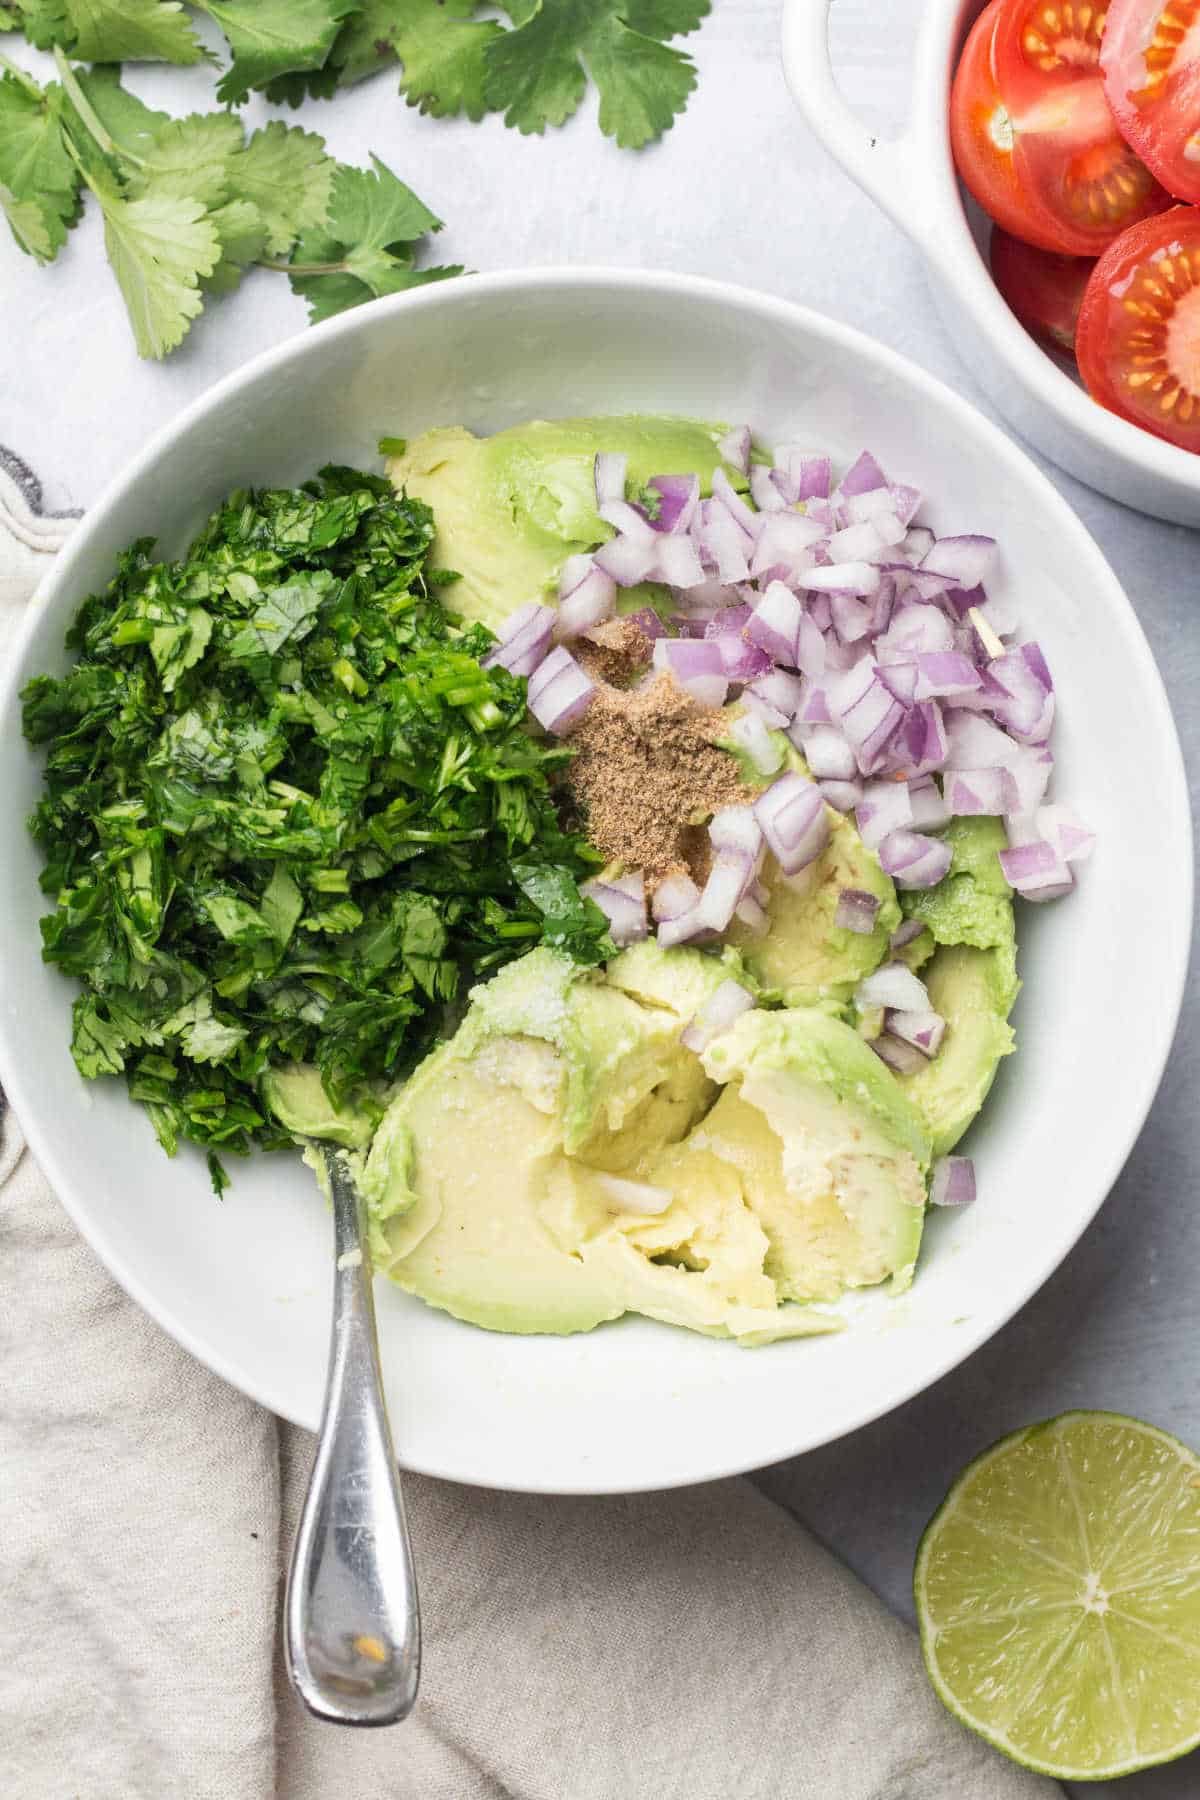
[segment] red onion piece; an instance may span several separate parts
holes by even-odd
[[[949,823],[952,813],[931,774],[924,774],[913,779],[907,783],[914,828],[921,832],[938,831]]]
[[[747,692],[785,716],[785,721],[794,718],[805,697],[805,686],[799,677],[780,670],[776,670],[757,679],[748,687]]]
[[[998,816],[1016,811],[1018,800],[1016,784],[1010,772],[1002,767],[973,771],[955,771],[947,775],[945,791],[946,803],[952,815],[961,816],[985,815]]]
[[[653,578],[657,566],[658,540],[652,533],[649,542],[635,541],[631,538],[619,535],[602,544],[593,555],[596,566],[612,577],[620,587],[633,587]]]
[[[935,1162],[932,1171],[929,1198],[933,1206],[959,1206],[972,1204],[976,1198],[976,1177],[972,1160],[964,1157],[946,1156]]]
[[[919,653],[917,659],[916,700],[926,700],[939,697],[952,697],[978,689],[982,685],[980,675],[968,658],[955,651]]]
[[[995,539],[978,534],[938,538],[919,564],[922,570],[947,576],[958,589],[969,590],[978,587],[987,577],[994,562],[997,547]]]
[[[729,978],[720,984],[708,998],[695,1016],[679,1035],[685,1047],[699,1054],[719,1035],[730,1029],[740,1016],[755,1007],[755,999],[742,985]]]
[[[903,547],[905,554],[917,562],[928,553],[935,541],[935,534],[927,527],[910,525]]]
[[[877,850],[892,832],[902,830],[913,824],[913,814],[908,784],[902,781],[877,780],[864,783],[864,797],[856,812],[856,822],[860,837],[868,849]]]
[[[653,545],[656,535],[654,528],[641,511],[623,499],[605,501],[597,509],[601,518],[627,540],[638,544]]]
[[[782,581],[775,580],[770,582],[746,626],[746,635],[750,642],[760,647],[776,662],[792,667],[796,666],[800,625],[804,615],[802,604],[796,596]]]
[[[752,805],[748,803],[722,808],[714,814],[709,824],[709,836],[715,853],[719,856],[725,855],[748,858],[752,862],[758,857],[763,845],[763,835]]]
[[[713,497],[722,504],[746,534],[754,537],[760,527],[758,516],[737,491],[722,468],[718,468],[713,472],[712,485]]]
[[[885,1032],[871,1040],[871,1048],[898,1075],[911,1075],[925,1067],[928,1060],[921,1051],[899,1038]]]
[[[948,872],[953,857],[950,846],[937,839],[902,829],[892,832],[884,841],[879,850],[880,864],[902,889],[917,889],[935,886]]]
[[[657,612],[651,607],[646,607],[626,615],[631,623],[636,624],[638,628],[648,640],[653,641],[668,635],[667,628]]]
[[[710,640],[661,638],[654,643],[653,666],[660,670],[669,670],[679,684],[703,707],[718,707],[724,703],[729,688],[719,647]]]
[[[893,509],[906,528],[906,548],[907,544],[907,531],[916,512],[920,507],[922,496],[920,491],[910,486],[894,483],[889,486]]]
[[[702,503],[698,523],[694,530],[694,535],[706,564],[715,570],[719,581],[726,585],[746,581],[750,572],[749,552],[750,539],[722,502],[710,500]]]
[[[556,616],[551,609],[531,600],[518,608],[504,621],[497,643],[481,658],[481,667],[500,666],[517,676],[532,676],[544,659],[550,647]]]
[[[927,1058],[932,1059],[940,1048],[946,1029],[946,1021],[932,1009],[889,1009],[885,1016],[885,1031],[912,1045]]]
[[[863,783],[858,780],[850,780],[822,779],[818,784],[823,797],[830,806],[840,813],[847,814],[854,810],[861,802],[863,797]]]
[[[781,777],[754,802],[754,812],[767,842],[785,875],[794,875],[818,857],[829,842],[830,828],[822,796],[817,786],[795,772]]]
[[[1081,824],[1072,811],[1063,804],[1042,805],[1036,813],[1036,827],[1039,835],[1054,847],[1062,861],[1068,863],[1085,860],[1094,852],[1097,835]]]
[[[916,919],[906,919],[890,937],[889,949],[893,954],[913,942],[922,935],[926,928],[923,921]]]
[[[862,980],[855,991],[855,1003],[863,1011],[875,1007],[903,1011],[928,1011],[930,1007],[929,997],[923,982],[903,962],[891,962],[884,965]]]
[[[752,445],[752,435],[749,425],[742,425],[732,428],[718,440],[717,449],[723,460],[744,474],[749,470]]]
[[[878,678],[873,665],[867,658],[844,677],[830,697],[831,706],[839,715],[842,731],[855,750],[861,772],[869,775],[877,768],[882,752],[904,716],[904,709]]]
[[[817,780],[826,779],[840,781],[853,780],[857,774],[857,763],[853,749],[837,729],[829,726],[817,726],[806,730],[801,748],[811,774]]]
[[[1074,877],[1070,868],[1052,844],[1040,840],[1031,843],[1013,846],[999,854],[1000,865],[1007,880],[1023,898],[1040,902],[1059,897],[1071,891],[1074,885]]]
[[[778,772],[784,758],[784,748],[760,715],[751,711],[743,713],[732,722],[729,729],[729,738],[747,757],[757,772],[764,778]]]
[[[647,486],[654,489],[660,496],[658,516],[650,521],[652,528],[660,534],[687,532],[695,517],[700,501],[700,482],[697,474],[685,475],[658,475],[650,478]]]
[[[839,893],[834,919],[834,926],[860,935],[870,935],[874,931],[880,903],[878,897],[861,890],[846,888]]]
[[[615,610],[616,584],[605,571],[594,566],[560,599],[554,635],[560,640],[566,640],[579,635],[610,618]]]
[[[700,554],[694,541],[688,535],[670,534],[659,538],[656,561],[656,571],[659,579],[667,585],[680,590],[694,590],[702,586],[706,579]]]
[[[839,491],[842,496],[850,497],[877,488],[887,488],[887,479],[879,465],[870,453],[863,451],[839,483]]]
[[[596,693],[596,686],[564,647],[558,646],[550,651],[529,679],[527,698],[529,709],[544,729],[556,735],[566,735],[587,708]]]
[[[700,899],[700,888],[686,874],[666,876],[658,885],[652,901],[652,910],[655,921],[660,923],[679,919],[692,910]]]
[[[755,936],[764,935],[769,927],[769,913],[757,896],[750,892],[744,896],[735,909],[735,918],[741,923]]]
[[[875,565],[860,561],[834,563],[828,566],[810,567],[802,572],[800,584],[809,592],[828,592],[840,591],[867,596],[875,594],[880,582],[880,569]]]
[[[759,531],[751,563],[751,571],[756,579],[770,579],[774,577],[796,581],[813,567],[813,548],[826,536],[821,523],[794,512],[783,511],[770,513]]]
[[[624,500],[628,458],[622,453],[597,453],[594,467],[594,483],[596,502],[598,509],[609,502]]]
[[[834,563],[861,561],[871,561],[884,547],[883,540],[870,519],[841,528],[828,538],[827,552]]]
[[[619,886],[594,879],[581,885],[580,892],[595,902],[605,914],[609,922],[611,937],[619,949],[647,937],[648,930],[644,887],[640,873],[636,879],[641,892],[637,894],[630,892],[626,881]]]
[[[751,496],[760,513],[767,513],[784,510],[789,504],[788,499],[773,478],[775,472],[762,465],[753,465],[749,471],[749,484]]]

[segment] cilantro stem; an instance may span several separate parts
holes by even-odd
[[[4,54],[0,52],[0,66],[19,83],[30,96],[40,101],[44,101],[45,96],[43,90],[32,77]]]
[[[318,263],[299,263],[270,258],[262,258],[257,260],[257,266],[294,276],[308,277],[351,272],[349,264],[345,261]]]
[[[80,120],[100,149],[107,155],[127,161],[142,169],[147,166],[145,160],[115,141],[103,125],[84,93],[75,73],[60,45],[55,44],[53,54],[62,84]],[[88,184],[94,193],[98,191],[89,179]]]

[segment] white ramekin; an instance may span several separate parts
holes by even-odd
[[[783,59],[788,82],[807,124],[845,170],[919,247],[930,266],[935,302],[957,346],[992,401],[1023,437],[1054,462],[1089,485],[1141,511],[1188,526],[1200,526],[1200,456],[1177,449],[1103,409],[1026,334],[996,290],[986,260],[987,226],[973,202],[965,202],[953,168],[948,129],[949,94],[960,45],[984,0],[926,0],[916,55],[908,126],[897,139],[878,135],[857,119],[836,85],[829,58],[827,26],[831,0],[784,0]]]

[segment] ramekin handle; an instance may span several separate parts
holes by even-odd
[[[829,54],[828,23],[832,0],[783,0],[782,60],[790,91],[812,132],[844,169],[908,236],[915,236],[916,192],[920,179],[910,127],[898,137],[881,137],[855,115],[837,86]]]

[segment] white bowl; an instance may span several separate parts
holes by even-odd
[[[72,984],[38,959],[37,857],[22,824],[39,791],[39,763],[20,737],[17,690],[32,673],[64,664],[63,631],[79,599],[108,580],[117,550],[146,533],[175,554],[219,497],[237,484],[298,481],[325,460],[372,464],[377,437],[455,421],[485,431],[533,416],[638,409],[751,420],[767,441],[800,435],[848,459],[869,444],[895,477],[923,486],[936,530],[994,532],[1004,548],[1000,586],[1015,591],[1060,680],[1059,787],[1100,832],[1100,847],[1075,896],[1020,919],[1024,991],[1015,1014],[1021,1049],[1006,1065],[969,1147],[977,1159],[981,1199],[971,1211],[933,1216],[911,1296],[864,1298],[845,1334],[748,1351],[635,1319],[572,1339],[502,1337],[461,1324],[380,1283],[382,1356],[404,1464],[461,1481],[525,1490],[602,1492],[667,1487],[768,1464],[852,1430],[923,1389],[991,1335],[1051,1273],[1100,1206],[1144,1122],[1169,1049],[1184,980],[1191,911],[1191,832],[1181,757],[1161,682],[1135,616],[1100,552],[1048,482],[1003,435],[927,374],[855,332],[788,303],[700,280],[637,273],[541,272],[472,278],[369,306],[286,343],[215,387],[151,443],[88,515],[35,606],[0,693],[0,789],[6,810],[0,872],[0,1075],[39,1160],[79,1226],[121,1283],[178,1340],[227,1379],[284,1416],[315,1427],[321,1402],[331,1281],[329,1216],[298,1159],[260,1156],[242,1167],[219,1204],[192,1149],[169,1162],[118,1082],[82,1082],[67,1051]]]
[[[1046,457],[1094,488],[1141,511],[1185,525],[1200,526],[1200,458],[1160,440],[1093,402],[1077,379],[1042,351],[1017,321],[993,283],[987,259],[989,222],[960,188],[953,165],[948,128],[949,97],[960,46],[986,0],[925,0],[915,59],[909,123],[899,138],[887,138],[858,120],[837,88],[829,60],[827,21],[832,0],[784,0],[783,59],[788,82],[807,124],[845,170],[917,245],[929,263],[934,299],[953,342],[999,411]]]

